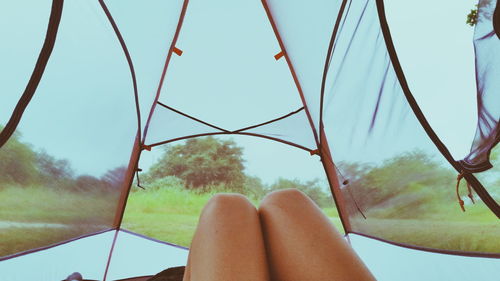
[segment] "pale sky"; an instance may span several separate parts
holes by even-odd
[[[127,164],[136,123],[128,69],[121,50],[96,1],[65,2],[63,18],[56,47],[34,101],[28,108],[19,128],[23,135],[23,140],[57,157],[70,159],[77,172],[100,176],[108,169]],[[275,61],[273,56],[280,50],[260,1],[219,1],[213,2],[192,0],[190,4],[177,46],[185,52],[181,57],[173,56],[163,91],[161,101],[220,126],[233,129],[265,121],[295,110],[302,106],[284,59]],[[464,23],[466,15],[474,5],[475,1],[430,1],[389,0],[386,4],[387,13],[398,53],[411,89],[434,128],[456,157],[467,154],[475,129],[475,99],[472,36],[473,29]],[[0,45],[0,123],[6,122],[25,85],[43,40],[51,1],[39,1],[34,9],[27,9],[23,1],[2,3],[10,7],[0,9],[0,37],[11,38]],[[152,43],[140,51],[141,45],[131,42],[129,46],[138,74],[140,91],[151,92],[156,88],[166,49],[159,41],[165,33],[161,26],[170,26],[178,20],[174,17],[161,17],[163,11],[175,10],[181,7],[171,1],[153,1],[135,6],[131,1],[107,1],[124,36],[140,36]],[[239,144],[245,148],[246,173],[260,177],[269,184],[279,177],[307,180],[324,177],[323,169],[317,156],[310,156],[307,152],[281,144],[250,137],[233,137]],[[154,162],[154,153],[144,153],[141,165],[145,169]],[[336,13],[318,10],[318,15],[328,15],[334,20]],[[120,16],[135,15],[134,21],[122,21]],[[144,114],[150,103],[146,98],[141,105]],[[111,113],[120,117],[119,121],[103,117]],[[94,93],[96,98],[88,99],[88,93]],[[95,107],[94,111],[88,111],[89,106]]]

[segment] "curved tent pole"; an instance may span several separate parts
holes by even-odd
[[[318,152],[322,160],[332,193],[334,201],[335,201],[343,227],[346,233],[351,231],[351,227],[348,214],[347,209],[344,203],[343,197],[338,180],[334,164],[329,149],[326,137],[323,130],[317,130],[314,123],[309,110],[299,81],[290,58],[287,53],[286,48],[282,40],[278,29],[266,0],[261,0],[262,3],[274,32],[282,52],[282,54],[285,58],[296,86],[298,91],[315,138],[316,143],[318,148]],[[338,22],[338,17],[342,17],[343,9],[340,9],[337,19]]]
[[[117,238],[119,228],[122,221],[126,203],[134,176],[134,173],[136,169],[139,158],[141,147],[141,120],[137,82],[135,72],[131,57],[125,42],[120,32],[118,27],[104,1],[105,0],[98,0],[101,7],[112,27],[125,55],[130,71],[133,84],[134,96],[136,108],[137,120],[137,124],[138,128],[131,155],[121,190],[120,197],[118,201],[115,213],[115,218],[113,222],[113,227],[115,230],[106,265],[103,280],[106,280],[107,275]]]
[[[140,128],[139,128],[133,148],[126,175],[119,203],[117,207],[117,210],[113,226],[115,229],[119,229],[122,221],[128,195],[132,185],[134,174],[137,169],[140,153],[143,148],[143,143],[145,139],[145,133],[141,137]],[[165,68],[164,68],[160,84],[160,88],[165,74],[167,66],[174,48],[187,8],[188,0],[185,0],[180,15],[174,39],[172,42],[167,58]],[[99,1],[110,21],[113,25],[114,21],[103,0],[99,0]],[[146,125],[146,130],[149,123],[154,106],[153,108]],[[117,36],[120,38],[118,27],[116,27],[115,32],[117,32]],[[157,94],[156,100],[159,96],[160,89],[159,88]],[[126,49],[124,41],[121,46]],[[154,104],[157,104],[155,99]],[[139,120],[140,116],[138,116]]]
[[[425,131],[441,153],[451,165],[455,168],[458,173],[462,173],[464,169],[459,162],[455,161],[453,157],[447,148],[442,142],[432,128],[418,105],[410,90],[397,55],[385,14],[384,0],[376,0],[377,9],[382,32],[391,61],[399,82],[410,107]],[[474,175],[470,173],[465,173],[464,176],[468,183],[470,183],[476,192],[489,209],[500,219],[500,207],[498,204]]]
[[[52,3],[51,12],[48,24],[47,31],[44,43],[40,52],[32,74],[25,89],[14,110],[8,122],[0,133],[0,148],[6,143],[15,131],[21,119],[24,112],[35,93],[43,74],[54,47],[62,14],[64,0],[53,0]]]
[[[324,99],[326,83],[327,77],[331,63],[333,53],[335,48],[335,44],[337,35],[340,25],[348,0],[343,0],[341,5],[331,37],[329,44],[325,61],[320,92],[320,115],[319,122],[320,130],[323,130],[323,115]],[[320,141],[321,144],[321,138]]]
[[[288,55],[283,41],[282,40],[275,22],[266,0],[261,0],[262,3],[273,30],[282,52],[280,55],[284,57],[286,61],[298,91],[307,116],[316,141],[317,145],[319,145],[319,137],[309,110],[299,81],[295,71],[292,63]]]
[[[137,89],[135,81],[135,74],[133,68],[132,61],[128,52],[124,41],[120,34],[119,30],[103,0],[99,0],[100,4],[113,27],[127,58],[134,82],[134,89],[136,96],[136,102],[138,117],[138,122],[139,126],[136,138],[133,147],[127,170],[123,183],[122,191],[117,205],[113,227],[116,230],[110,250],[103,279],[105,281],[106,279],[117,238],[118,232],[121,226],[128,196],[130,192],[134,177],[134,174],[137,170],[141,152],[143,148],[143,144],[151,116],[158,98],[166,71],[171,55],[174,50],[176,41],[181,28],[182,24],[187,8],[188,0],[184,0],[183,6],[180,15],[175,35],[168,53],[165,66],[162,75],[156,97],[147,122],[144,135],[141,138],[140,115],[138,101]]]
[[[105,0],[99,0],[99,3],[110,23],[118,39],[128,63],[133,84],[134,95],[137,115],[137,124],[138,128],[135,142],[132,150],[132,154],[123,183],[124,184],[122,188],[123,191],[127,190],[127,192],[122,192],[119,201],[115,215],[115,219],[113,223],[113,227],[116,228],[120,225],[123,214],[125,201],[128,196],[128,191],[133,179],[136,163],[138,159],[141,146],[141,119],[136,76],[132,60],[125,42],[120,32],[118,27],[104,1]]]
[[[99,4],[100,4],[110,23],[119,41],[127,61],[130,70],[133,86],[134,96],[136,109],[137,119],[138,133],[138,137],[141,141],[141,118],[138,91],[137,81],[134,66],[129,51],[116,23],[113,18],[109,10],[103,0],[99,0]]]

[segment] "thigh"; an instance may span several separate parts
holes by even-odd
[[[269,280],[264,243],[257,210],[245,197],[235,194],[220,194],[214,196],[207,204],[202,212],[190,249],[184,281],[240,281],[254,281]]]
[[[272,192],[264,199],[259,208],[259,212],[265,241],[270,272],[272,280],[280,281],[311,280],[319,281],[324,280],[354,280],[358,281],[369,280],[375,280],[366,267],[342,236],[314,202],[301,192],[294,189],[289,189]]]

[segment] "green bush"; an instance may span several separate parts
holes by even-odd
[[[304,183],[296,179],[291,180],[282,178],[279,178],[275,183],[268,187],[268,191],[271,191],[283,189],[294,188],[299,190],[303,192],[311,198],[316,204],[322,208],[327,208],[333,206],[333,199],[329,193],[325,192],[323,188],[319,184],[319,180],[317,179],[310,181],[304,182]]]

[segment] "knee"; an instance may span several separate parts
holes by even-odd
[[[259,206],[259,210],[264,210],[268,208],[276,208],[274,207],[283,208],[286,206],[295,206],[304,204],[306,201],[308,205],[312,202],[310,198],[302,192],[297,189],[289,188],[291,189],[285,189],[274,191],[266,195]]]
[[[240,194],[224,193],[222,194],[217,194],[212,197],[208,202],[205,207],[203,211],[204,213],[209,212],[213,212],[221,214],[226,214],[231,213],[242,212],[253,209],[255,212],[255,207],[251,203],[246,197]]]

